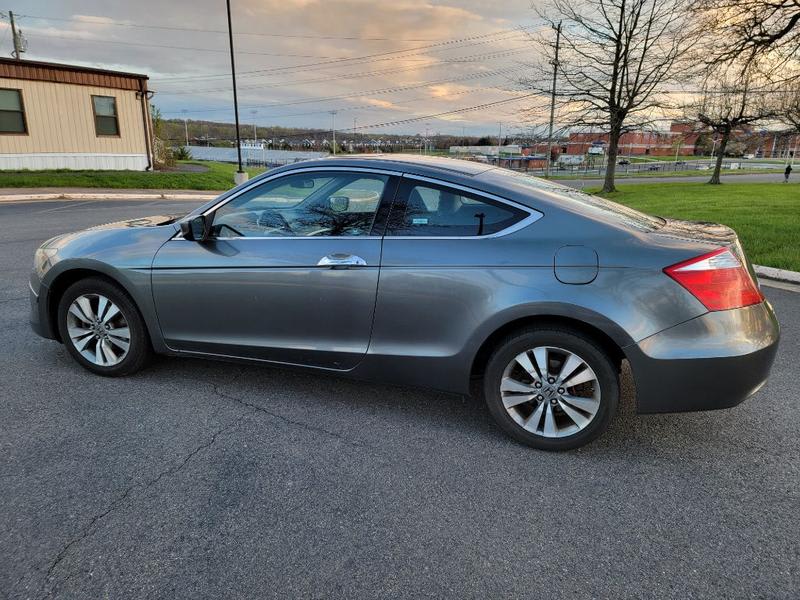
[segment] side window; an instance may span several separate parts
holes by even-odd
[[[320,172],[291,175],[267,182],[248,191],[223,206],[214,214],[212,234],[219,237],[299,237],[322,236],[365,236],[370,234],[379,204],[389,176],[365,173]]]
[[[393,214],[390,223],[390,235],[405,236],[462,237],[489,235],[503,230],[527,217],[529,213],[505,204],[441,186],[422,184],[406,181],[403,186],[401,197],[405,198],[405,209],[403,214]]]
[[[27,134],[27,129],[21,91],[17,89],[0,89],[0,134],[4,133],[17,134]]]
[[[94,96],[93,94],[92,99],[96,133],[97,136],[115,136],[119,135],[116,101],[115,97],[107,96]]]

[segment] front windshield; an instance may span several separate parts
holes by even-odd
[[[501,185],[513,187],[517,186],[558,195],[564,204],[576,204],[583,210],[593,212],[605,218],[611,217],[615,220],[641,230],[652,231],[661,228],[666,223],[665,219],[649,215],[609,200],[572,188],[524,173],[507,169],[494,169],[481,175],[481,178]]]

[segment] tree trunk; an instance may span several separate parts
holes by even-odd
[[[616,192],[615,181],[619,142],[621,135],[620,127],[613,126],[609,135],[609,141],[607,163],[605,177],[602,192],[605,193]]]
[[[717,185],[721,184],[720,175],[725,152],[730,136],[731,131],[727,129],[723,131],[719,151],[712,176],[708,184]]]

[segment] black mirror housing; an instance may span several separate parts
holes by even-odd
[[[182,236],[185,240],[202,242],[208,240],[210,232],[209,233],[208,221],[204,215],[200,215],[187,220],[181,221],[179,224]]]

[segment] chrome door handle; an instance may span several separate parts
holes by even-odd
[[[358,266],[366,266],[367,264],[365,260],[359,256],[343,253],[334,253],[323,257],[318,261],[317,266],[325,266],[333,268],[344,268]]]

